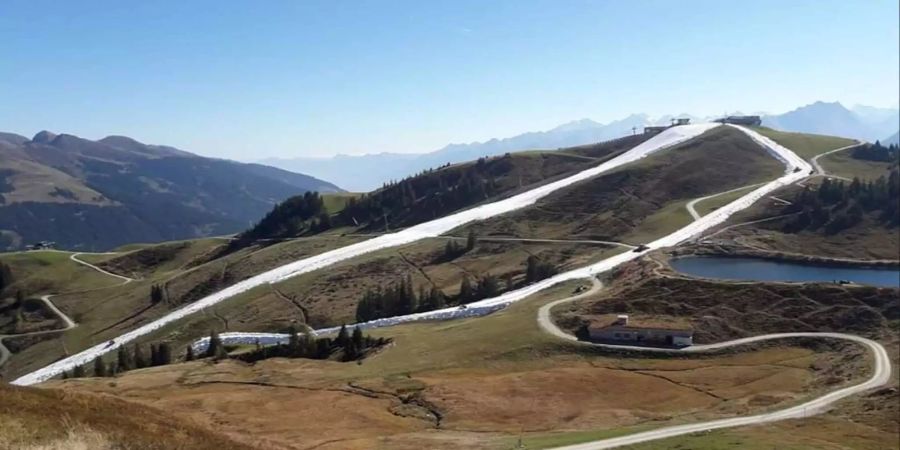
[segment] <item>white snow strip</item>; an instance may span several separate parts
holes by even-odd
[[[706,215],[673,233],[648,244],[648,249],[641,252],[630,251],[613,256],[589,266],[562,273],[519,289],[505,293],[500,296],[471,303],[464,309],[457,307],[374,320],[353,325],[362,329],[391,326],[403,323],[426,320],[442,320],[485,315],[503,308],[512,303],[525,298],[559,283],[575,279],[587,278],[612,269],[623,263],[637,258],[654,249],[674,246],[690,239],[715,226],[724,222],[733,214],[748,207],[771,192],[802,179],[808,175],[812,166],[788,149],[747,128],[735,126],[764,147],[786,165],[786,170],[783,176],[760,187],[732,202]],[[219,336],[224,343],[231,344],[241,343],[252,344],[258,339],[261,344],[287,343],[288,334],[266,333],[224,333]],[[197,352],[205,350],[209,338],[202,338],[193,344]],[[336,332],[340,327],[315,330],[315,334],[327,334]]]
[[[158,319],[124,334],[107,343],[99,344],[14,380],[12,384],[27,385],[39,383],[80,365],[89,363],[98,357],[142,336],[146,335],[167,325],[255,287],[269,283],[276,283],[292,277],[326,267],[341,261],[382,249],[403,245],[425,238],[437,236],[467,223],[488,218],[526,207],[557,190],[643,158],[661,150],[694,138],[719,125],[714,123],[672,127],[628,151],[598,166],[503,200],[479,206],[393,233],[384,235],[293,262],[255,276],[199,300]],[[472,316],[477,312],[485,313],[485,307],[473,306],[469,308],[483,308],[467,312]],[[429,318],[440,317],[441,311],[428,312]],[[452,313],[443,313],[447,318],[459,316],[460,312]]]

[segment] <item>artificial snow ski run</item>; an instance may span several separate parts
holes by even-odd
[[[247,279],[168,314],[152,322],[119,336],[107,343],[99,344],[14,380],[12,384],[31,385],[45,381],[77,366],[87,364],[100,356],[165,326],[255,287],[280,281],[332,265],[338,262],[375,251],[407,244],[426,238],[438,236],[462,225],[500,215],[529,206],[555,191],[606,172],[697,137],[719,125],[714,123],[677,126],[668,129],[630,150],[598,166],[497,202],[485,204],[396,232],[387,234],[290,263]],[[676,245],[724,221],[732,214],[747,207],[770,192],[803,178],[812,170],[811,166],[789,150],[746,128],[737,127],[787,165],[785,175],[677,231],[648,245],[648,250],[617,255],[593,265],[561,274],[518,290],[470,304],[465,308],[448,308],[429,312],[375,320],[358,324],[362,328],[383,327],[412,321],[449,319],[484,315],[563,281],[588,277],[603,272],[642,255],[651,249]],[[243,342],[268,344],[287,340],[286,335],[263,333],[223,333],[221,337],[225,343]],[[316,334],[335,332],[335,328],[316,330]],[[205,347],[206,340],[195,342],[197,348]]]
[[[504,308],[510,304],[525,298],[559,283],[570,280],[589,278],[612,269],[624,263],[635,259],[654,249],[678,245],[727,220],[731,215],[748,207],[771,192],[805,178],[812,169],[811,165],[788,149],[750,129],[741,126],[729,125],[741,130],[787,166],[784,175],[777,179],[763,185],[734,201],[696,220],[690,224],[666,236],[647,244],[648,248],[640,252],[630,251],[616,255],[588,266],[568,271],[496,297],[482,300],[468,304],[464,307],[451,307],[438,310],[373,320],[348,326],[364,329],[391,326],[403,323],[426,320],[445,320],[486,315]],[[289,335],[280,333],[257,333],[236,332],[219,334],[223,344],[253,344],[257,342],[263,345],[268,345],[287,342]],[[208,343],[208,336],[194,342],[194,350],[198,352],[205,350]],[[336,333],[340,327],[331,327],[313,331],[318,335]]]

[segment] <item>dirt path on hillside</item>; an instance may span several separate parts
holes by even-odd
[[[11,356],[11,351],[3,344],[3,340],[10,338],[45,335],[48,334],[65,332],[78,326],[78,324],[63,312],[51,301],[51,297],[64,294],[64,292],[59,294],[46,294],[40,295],[39,300],[43,302],[50,311],[53,312],[64,325],[62,328],[55,329],[13,334],[6,334],[0,335],[0,367],[2,367]],[[103,289],[120,286],[132,282],[134,279],[106,271],[92,264],[77,258],[83,252],[77,252],[70,255],[69,259],[78,264],[82,265],[108,276],[123,280],[122,284],[100,288]],[[116,254],[114,253],[94,253],[97,254]],[[63,252],[56,250],[50,250],[56,252]]]
[[[836,403],[848,397],[887,385],[891,380],[892,368],[888,352],[881,344],[870,339],[843,333],[818,332],[780,333],[768,334],[710,344],[695,345],[681,348],[661,348],[627,345],[604,344],[580,341],[557,326],[552,320],[551,311],[554,307],[564,303],[572,302],[598,291],[603,286],[596,278],[592,278],[593,288],[579,294],[551,302],[538,309],[537,320],[538,326],[545,332],[559,338],[582,345],[659,354],[700,354],[721,349],[742,346],[770,340],[808,338],[849,341],[864,346],[874,356],[873,373],[866,381],[831,392],[798,405],[766,413],[680,425],[664,427],[654,430],[557,448],[556,450],[597,450],[613,448],[689,434],[719,429],[762,424],[791,419],[804,418],[826,412]]]

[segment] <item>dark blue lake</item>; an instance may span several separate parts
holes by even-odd
[[[737,257],[684,257],[672,259],[671,265],[677,271],[688,275],[707,278],[746,281],[822,282],[831,282],[837,280],[846,280],[859,284],[887,287],[900,287],[900,269],[894,268],[875,267],[867,268],[823,265],[811,263],[783,262],[759,258]]]

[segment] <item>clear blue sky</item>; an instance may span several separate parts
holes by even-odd
[[[606,122],[634,112],[713,114],[734,110],[780,112],[818,100],[891,107],[898,103],[898,1],[758,0],[749,2],[709,1],[442,0],[414,1],[72,1],[4,0],[0,5],[0,130],[30,135],[44,128],[94,139],[120,133],[146,142],[172,145],[201,154],[245,160],[265,157],[432,150],[451,142],[468,142],[545,129],[583,116]]]

